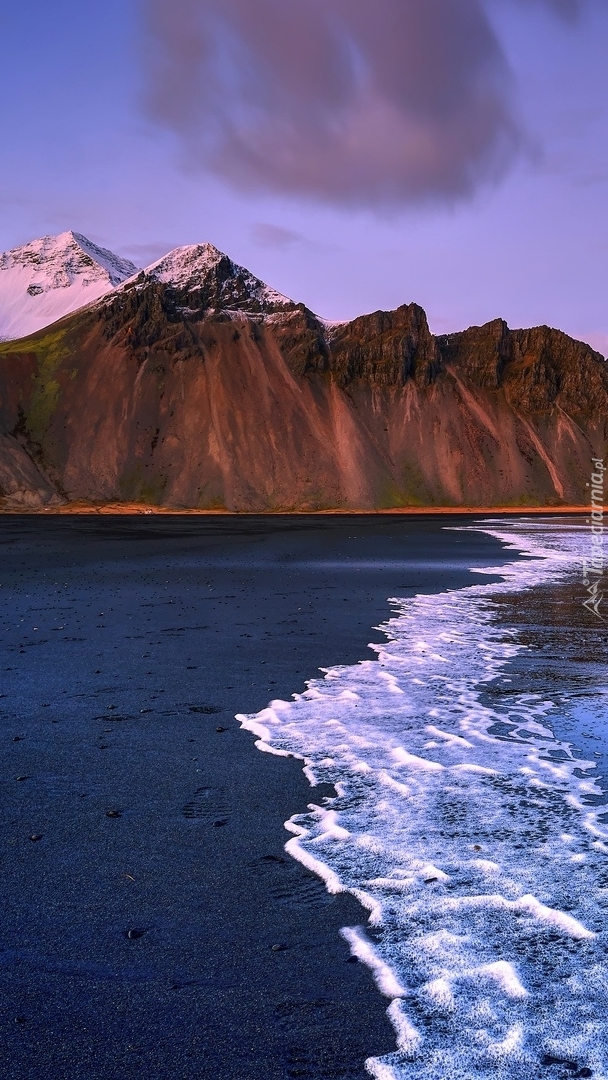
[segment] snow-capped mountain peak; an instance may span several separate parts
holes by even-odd
[[[228,258],[211,243],[206,242],[200,244],[186,245],[175,248],[146,268],[144,272],[146,276],[158,281],[187,289],[199,287],[202,280],[219,265],[222,259]]]
[[[195,306],[210,309],[240,309],[250,312],[272,313],[294,308],[294,302],[282,294],[271,288],[245,268],[235,263],[210,242],[177,247],[144,270],[141,283],[156,281],[192,298]]]
[[[0,255],[0,339],[12,339],[28,335],[75,310],[100,298],[136,272],[137,268],[134,264],[95,244],[79,233],[67,231],[58,235],[42,237]]]

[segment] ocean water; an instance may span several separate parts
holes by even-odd
[[[382,626],[387,643],[373,646],[378,659],[328,669],[291,701],[274,700],[261,713],[237,718],[256,734],[260,750],[302,757],[310,783],[330,782],[338,795],[287,821],[289,853],[322,877],[329,892],[351,891],[368,911],[366,924],[342,929],[353,954],[371,968],[396,1032],[396,1052],[365,1062],[370,1075],[380,1080],[476,1080],[488,1077],[518,1078],[608,1077],[608,801],[600,770],[608,744],[608,688],[604,685],[608,624],[584,606],[583,566],[590,549],[589,530],[582,523],[517,519],[472,525],[526,556],[478,573],[500,574],[503,583],[479,584],[451,592],[390,601],[394,615]]]

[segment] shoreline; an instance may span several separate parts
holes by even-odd
[[[34,509],[0,507],[0,516],[126,515],[145,516],[180,516],[236,518],[265,517],[269,518],[290,517],[325,517],[334,515],[344,517],[360,516],[371,517],[397,517],[473,515],[507,516],[512,515],[581,515],[590,513],[590,506],[568,505],[547,507],[543,506],[451,507],[409,507],[385,509],[327,509],[319,510],[233,511],[222,509],[175,508],[133,503],[120,503],[94,504],[74,502],[57,507],[46,507]]]
[[[0,829],[6,852],[0,1010],[7,1079],[129,1080],[144,1073],[152,1080],[284,1080],[289,1077],[365,1079],[364,1059],[393,1050],[396,1036],[385,1014],[387,1005],[364,965],[351,963],[340,927],[365,923],[368,915],[350,895],[329,896],[320,880],[286,855],[284,821],[332,793],[309,785],[300,761],[261,753],[234,714],[260,712],[272,698],[290,698],[324,667],[372,658],[366,643],[386,640],[374,627],[391,617],[387,596],[443,591],[479,581],[468,567],[491,566],[518,557],[496,540],[476,531],[457,536],[430,519],[384,517],[336,518],[210,516],[206,519],[76,516],[42,522],[38,516],[3,518],[4,697],[0,703],[5,754],[0,780],[6,803]]]

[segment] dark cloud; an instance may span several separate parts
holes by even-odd
[[[480,183],[500,177],[523,142],[510,107],[508,66],[481,0],[144,0],[147,71],[146,110],[151,117],[174,131],[181,139],[189,166],[203,166],[243,189],[292,194],[342,204],[387,206],[429,200],[450,201],[471,195]],[[580,0],[518,0],[522,3],[541,3],[565,17],[576,14]]]

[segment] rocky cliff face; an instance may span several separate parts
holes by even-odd
[[[361,317],[347,324],[327,325],[306,308],[272,291],[207,244],[175,252],[96,303],[27,339],[0,345],[0,486],[5,508],[47,506],[62,500],[133,501],[169,506],[255,511],[388,508],[402,506],[469,506],[585,504],[591,456],[603,456],[608,430],[608,372],[605,360],[587,346],[547,327],[511,331],[502,320],[436,340],[430,333],[424,312],[414,304]]]
[[[440,354],[435,340],[429,330],[425,313],[417,304],[403,306],[392,312],[379,312],[360,317],[336,330],[331,336],[331,369],[340,386],[345,387],[357,380],[380,386],[404,386],[410,377],[420,389],[430,385],[438,374],[440,367]]]
[[[514,408],[531,415],[544,414],[556,408],[569,415],[580,417],[583,422],[605,406],[606,374],[607,366],[602,357],[585,344],[575,341],[560,331],[544,327],[511,331],[503,320],[496,320],[481,327],[473,327],[466,331],[436,339],[443,363],[461,374],[469,383],[488,390],[502,389],[506,399]]]

